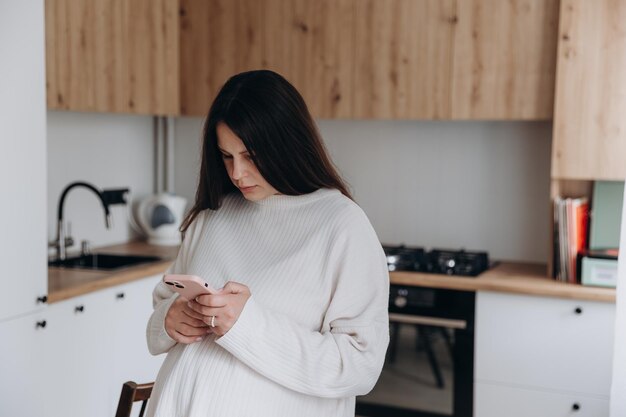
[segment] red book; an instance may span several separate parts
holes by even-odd
[[[589,201],[585,198],[581,198],[572,200],[572,209],[571,213],[573,226],[569,237],[570,241],[570,256],[571,274],[569,277],[569,282],[577,282],[577,278],[578,274],[576,261],[578,253],[586,250],[588,245],[587,241],[589,222]]]

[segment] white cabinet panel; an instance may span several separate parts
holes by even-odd
[[[0,275],[0,284],[5,291],[0,292],[0,320],[16,318],[22,315],[44,310],[47,304],[37,301],[39,297],[47,296],[47,256],[46,251],[30,252],[30,248],[23,246],[24,253],[8,253],[6,261],[0,261],[3,266],[3,271]],[[11,245],[8,241],[5,246],[1,245],[6,237],[2,232],[0,236],[0,251]],[[39,259],[27,259],[35,256],[39,256]]]
[[[615,311],[614,304],[484,292],[477,294],[476,313],[476,347],[475,378],[480,381],[502,382],[527,386],[585,393],[607,397],[610,391]]]
[[[115,292],[115,304],[113,321],[124,324],[116,328],[111,351],[113,355],[112,367],[111,388],[115,396],[116,405],[123,382],[131,380],[140,383],[154,381],[165,355],[153,356],[148,351],[146,340],[146,329],[148,320],[153,310],[152,303],[152,292],[157,282],[161,279],[160,275],[140,280],[117,288]],[[123,298],[119,296],[123,293]]]
[[[152,311],[152,291],[160,276],[155,276],[50,305],[46,315],[49,323],[46,341],[47,383],[50,387],[46,395],[47,417],[87,416],[94,417],[109,417],[114,415],[123,383],[129,380],[148,382],[155,379],[164,356],[154,357],[148,352],[145,334],[147,321]]]
[[[475,388],[475,406],[474,417],[589,417],[607,417],[609,413],[609,398],[598,398],[582,395],[570,394],[528,389],[484,383],[476,383]]]
[[[148,352],[145,333],[148,319],[152,311],[152,290],[161,276],[153,276],[132,283],[103,290],[49,305],[40,312],[0,322],[0,356],[2,363],[0,370],[0,416],[33,417],[71,417],[76,416],[109,417],[114,416],[123,382],[130,380],[143,383],[154,381],[165,355],[154,357]],[[35,325],[45,321],[44,329]]]
[[[46,132],[44,38],[44,1],[20,1],[16,2],[1,2],[0,23],[0,49],[1,53],[0,68],[0,125],[2,129],[0,136],[0,189],[2,193],[0,208],[0,218],[2,222],[0,237],[0,264],[2,268],[0,283],[3,289],[0,293],[0,320],[17,317],[43,307],[36,304],[37,297],[46,295],[47,291],[46,146]]]
[[[49,326],[46,339],[46,374],[48,388],[45,393],[48,417],[77,416],[108,417],[114,414],[112,406],[112,393],[108,390],[107,377],[112,366],[111,341],[108,332],[118,324],[111,320],[111,312],[113,305],[112,297],[106,297],[111,291],[105,290],[50,305],[46,314]]]
[[[0,361],[0,416],[25,417],[46,415],[44,404],[39,395],[45,389],[45,385],[40,377],[44,372],[46,368],[42,354],[44,350],[44,341],[47,328],[38,327],[37,323],[43,324],[44,320],[42,313],[36,313],[0,322]]]

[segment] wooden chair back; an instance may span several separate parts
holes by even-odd
[[[130,417],[134,403],[140,401],[142,402],[139,417],[143,417],[148,400],[151,394],[154,382],[142,384],[138,384],[132,381],[127,381],[123,385],[116,414],[116,417]]]

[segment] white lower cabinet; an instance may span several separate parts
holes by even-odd
[[[608,416],[608,402],[611,384],[615,315],[615,304],[488,292],[479,292],[476,299],[475,338],[475,417],[506,416]]]
[[[105,290],[50,305],[46,313],[47,324],[44,357],[47,365],[45,376],[48,389],[43,393],[46,405],[46,415],[53,417],[68,416],[102,415],[106,412],[110,412],[109,406],[111,399],[106,384],[108,371],[111,366],[110,357],[107,351],[111,343],[107,333],[109,327],[116,324],[106,316],[112,313],[112,303],[108,302]]]
[[[53,417],[110,417],[114,415],[123,383],[129,380],[143,383],[154,380],[164,356],[154,357],[147,350],[145,332],[148,318],[152,310],[152,291],[159,277],[155,276],[127,284],[106,289],[50,305],[45,314],[48,325],[45,334],[46,390],[43,394],[47,410],[42,416]]]
[[[41,399],[41,394],[46,388],[45,384],[40,377],[46,371],[46,364],[42,356],[45,334],[47,323],[42,312],[39,312],[0,322],[0,361],[0,416],[46,416],[45,405]]]
[[[609,417],[609,399],[580,395],[529,389],[484,383],[476,383],[475,388],[475,417],[598,417]]]
[[[114,341],[111,352],[114,358],[111,364],[113,375],[111,380],[114,384],[112,388],[116,394],[115,399],[115,406],[119,398],[119,394],[123,383],[130,380],[140,383],[153,381],[164,359],[164,355],[154,356],[149,353],[146,342],[146,329],[148,320],[153,311],[152,302],[152,292],[161,276],[133,282],[115,291],[115,298],[114,321],[125,324],[116,328]]]

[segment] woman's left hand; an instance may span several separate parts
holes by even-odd
[[[234,282],[228,282],[217,294],[203,295],[199,296],[194,300],[189,301],[188,306],[196,312],[204,316],[204,322],[209,325],[208,333],[213,333],[221,337],[230,330],[238,319],[247,301],[251,295],[249,288],[242,284]]]

